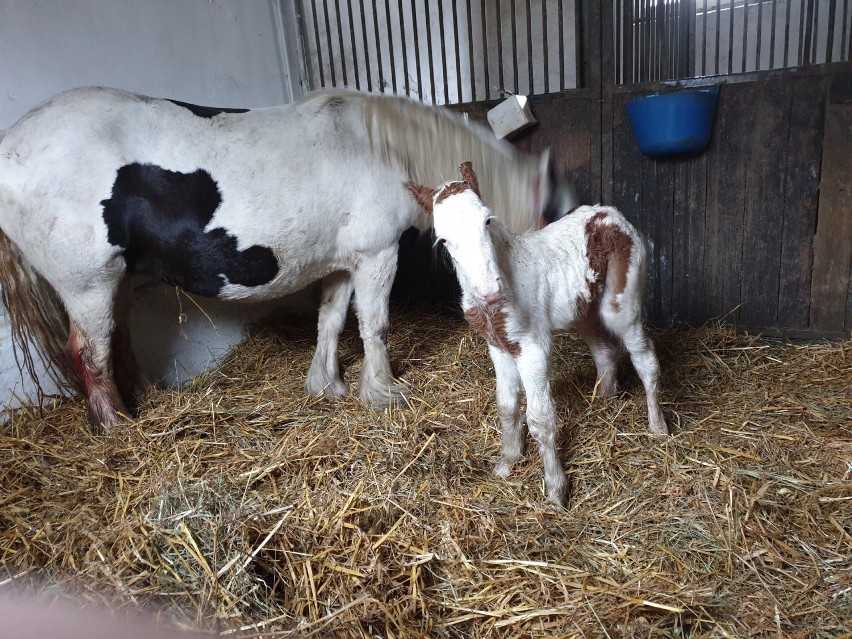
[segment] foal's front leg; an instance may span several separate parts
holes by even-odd
[[[495,368],[497,409],[502,431],[501,444],[501,457],[494,469],[494,475],[504,478],[509,476],[511,466],[523,455],[523,429],[520,412],[520,398],[521,382],[516,362],[512,356],[496,347],[489,345],[489,353]]]
[[[549,363],[550,357],[549,344],[545,347],[525,343],[517,362],[518,370],[525,390],[527,405],[527,426],[537,444],[544,469],[545,486],[548,499],[559,506],[564,505],[567,489],[567,482],[556,452],[556,441],[558,430],[555,408],[549,382]]]
[[[358,386],[359,397],[366,403],[379,407],[402,400],[404,396],[402,389],[392,381],[392,372],[386,344],[389,320],[389,298],[397,263],[397,248],[395,244],[373,256],[365,256],[352,273],[355,295],[355,304],[358,317],[360,335],[364,345],[364,360]]]
[[[325,395],[333,397],[339,397],[347,395],[347,388],[340,376],[338,360],[339,339],[343,329],[353,289],[352,279],[349,273],[341,271],[325,277],[322,282],[321,302],[319,312],[317,346],[306,380],[306,392],[310,395]]]

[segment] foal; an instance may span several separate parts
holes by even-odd
[[[560,506],[565,502],[567,484],[556,453],[557,420],[549,381],[551,333],[574,325],[591,350],[597,369],[600,395],[611,396],[617,392],[616,367],[619,340],[626,348],[646,390],[650,431],[656,434],[669,433],[657,399],[658,360],[643,328],[641,317],[646,253],[639,234],[614,207],[584,206],[540,230],[516,236],[504,228],[480,199],[478,183],[470,162],[461,165],[462,181],[446,183],[436,190],[407,182],[407,188],[427,212],[432,212],[435,234],[451,255],[462,291],[462,305],[466,319],[486,339],[495,369],[497,402],[502,431],[501,457],[493,473],[507,478],[511,465],[522,455],[523,445],[519,396],[522,385],[527,400],[527,424],[543,460],[547,498]]]

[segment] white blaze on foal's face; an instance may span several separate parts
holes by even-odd
[[[491,227],[492,213],[472,190],[468,189],[443,198],[440,191],[436,197],[433,211],[435,232],[439,242],[443,243],[453,260],[460,276],[464,278],[477,301],[483,304],[497,303],[502,299],[500,273],[491,236]]]

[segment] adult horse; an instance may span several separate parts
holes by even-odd
[[[85,393],[93,420],[108,427],[127,414],[125,403],[145,392],[150,385],[136,362],[129,339],[129,273],[141,274],[197,294],[242,301],[276,298],[322,279],[317,348],[305,382],[307,393],[339,396],[348,392],[339,374],[337,346],[353,291],[365,355],[357,390],[362,401],[381,406],[401,396],[392,379],[386,344],[389,293],[395,272],[399,238],[412,227],[424,231],[430,223],[402,183],[435,184],[452,175],[461,161],[472,159],[480,171],[480,185],[497,214],[517,231],[540,225],[571,207],[548,171],[547,159],[521,156],[509,145],[450,113],[403,98],[336,90],[316,92],[291,105],[257,109],[214,109],[103,88],[66,91],[29,112],[0,138],[0,279],[21,366],[34,373],[32,343],[51,375]]]

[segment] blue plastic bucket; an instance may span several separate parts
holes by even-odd
[[[695,89],[664,94],[653,94],[630,102],[626,107],[633,131],[641,152],[652,156],[682,153],[691,153],[703,150],[709,142],[719,91],[718,87]]]

